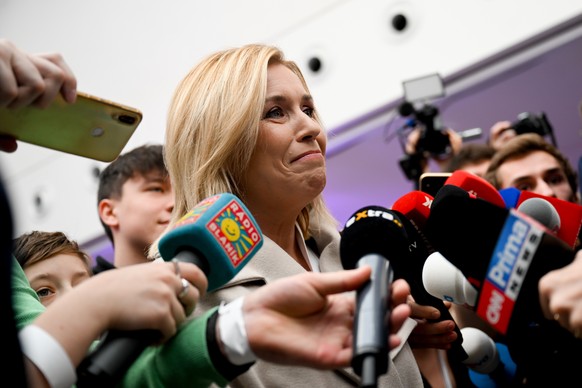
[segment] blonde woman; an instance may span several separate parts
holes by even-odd
[[[239,197],[254,215],[265,237],[264,245],[251,261],[230,283],[203,298],[195,313],[200,314],[224,301],[229,302],[275,280],[307,272],[328,272],[342,270],[339,253],[340,235],[337,224],[324,202],[322,195],[326,182],[326,134],[305,80],[298,66],[285,58],[279,48],[255,44],[218,52],[209,56],[192,69],[178,85],[169,110],[165,147],[165,160],[175,193],[175,207],[169,228],[200,201],[217,193],[229,192]],[[349,368],[339,368],[328,372],[300,367],[281,366],[259,360],[251,369],[231,382],[232,387],[330,387],[357,386],[360,378]],[[402,387],[423,386],[422,379],[408,343],[393,351],[387,375],[380,377],[381,386]],[[405,342],[413,325],[405,325],[398,334]],[[151,257],[157,255],[155,243],[150,252]],[[289,298],[293,298],[293,290],[289,290]]]

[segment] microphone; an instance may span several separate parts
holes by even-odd
[[[393,203],[392,209],[401,213],[421,230],[424,229],[427,220],[430,213],[430,208],[434,199],[431,195],[419,190],[414,190],[402,196]]]
[[[408,245],[400,221],[385,208],[378,206],[368,206],[360,209],[350,217],[343,228],[340,243],[340,255],[343,269],[352,269],[367,265],[371,266],[372,272],[370,281],[357,290],[356,309],[354,324],[352,368],[362,379],[361,387],[376,387],[378,376],[388,371],[388,349],[390,285],[393,279],[393,271],[389,257],[404,256]]]
[[[428,256],[432,253],[433,249],[429,242],[417,225],[426,225],[433,197],[421,191],[412,191],[399,198],[394,204],[391,211],[402,224],[405,232],[408,244],[408,254],[391,260],[394,270],[394,277],[406,279],[410,286],[412,295],[417,303],[434,307],[440,311],[440,317],[435,321],[454,320],[449,310],[444,304],[442,300],[432,295],[425,289],[422,279],[423,266]],[[448,352],[450,356],[463,361],[467,356],[461,345],[463,339],[459,327],[455,326],[457,338],[452,344]]]
[[[468,356],[462,363],[469,367],[473,372],[480,375],[470,374],[471,380],[478,386],[512,386],[515,372],[515,364],[504,350],[503,357],[506,363],[502,362],[497,346],[491,338],[481,330],[471,327],[465,327],[461,329],[463,336],[462,346]],[[477,302],[478,292],[476,288],[469,283],[460,271],[439,253],[435,252],[428,257],[423,270],[423,281],[428,292],[437,297],[468,308],[473,309]]]
[[[223,193],[204,199],[178,221],[174,227],[159,240],[159,251],[165,262],[175,258],[180,261],[194,263],[204,272],[208,279],[208,291],[215,290],[230,281],[250,260],[263,244],[263,237],[258,225],[245,205],[235,196],[229,193]],[[110,330],[95,350],[84,359],[77,369],[79,388],[113,386],[120,380],[125,372],[146,347],[155,342],[159,337],[159,332],[152,330],[122,331]]]
[[[462,272],[438,252],[433,252],[425,261],[422,273],[422,278],[423,284],[428,293],[439,299],[468,307],[474,307],[477,301],[478,291],[465,277]]]
[[[535,193],[528,191],[521,191],[513,187],[498,190],[504,200],[507,208],[518,208],[524,202],[532,198],[540,198],[549,202],[555,209],[559,216],[560,222],[560,226],[557,233],[558,237],[567,243],[570,247],[575,248],[579,243],[578,238],[582,225],[582,205]]]
[[[513,374],[502,361],[499,352],[495,343],[486,333],[476,328],[470,327],[466,327],[461,329],[465,339],[463,343],[463,347],[469,356],[463,363],[473,371],[480,374],[487,375],[494,382],[495,386],[502,387],[514,387],[516,383],[513,378]]]
[[[480,291],[476,306],[477,314],[504,337],[514,361],[524,369],[525,376],[535,376],[541,380],[549,378],[541,374],[540,370],[547,370],[540,364],[541,360],[561,370],[570,365],[575,370],[574,361],[581,363],[580,357],[570,357],[571,353],[581,355],[580,343],[574,340],[571,334],[554,321],[546,320],[539,304],[538,282],[541,277],[548,272],[571,263],[575,252],[564,242],[549,232],[538,222],[514,209],[506,209],[452,190],[448,196],[442,189],[433,202],[426,229],[426,235],[436,250],[443,254]]]
[[[548,229],[555,234],[559,231],[561,222],[560,217],[556,209],[551,204],[551,203],[544,199],[536,197],[532,197],[522,202],[517,208],[517,210],[531,217],[542,224]]]
[[[538,319],[543,316],[538,301],[537,282],[541,276],[550,271],[565,266],[573,260],[574,252],[562,241],[551,234],[541,224],[513,209],[509,210],[493,205],[487,202],[458,195],[439,195],[432,204],[427,226],[426,233],[433,246],[456,267],[460,269],[469,281],[481,289],[479,301],[484,301],[493,295],[493,301],[499,305],[491,306],[491,311],[477,311],[480,316],[487,321],[503,335],[507,332],[511,311],[521,305],[530,307],[529,311],[524,311],[529,317],[535,310]],[[518,297],[523,297],[523,304],[516,303]]]
[[[487,201],[500,207],[505,207],[505,203],[502,197],[493,185],[483,178],[464,170],[455,170],[445,182],[445,185],[453,185],[461,188],[477,197]]]

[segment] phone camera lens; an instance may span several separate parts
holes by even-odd
[[[131,125],[135,123],[136,122],[136,118],[132,116],[128,115],[119,115],[118,118],[119,121],[125,124]]]

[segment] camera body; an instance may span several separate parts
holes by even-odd
[[[428,154],[433,157],[437,158],[449,155],[451,151],[451,146],[449,137],[440,119],[438,107],[428,104],[423,105],[420,109],[416,110],[412,104],[405,102],[400,107],[399,112],[403,117],[412,116],[411,127],[420,129],[420,135],[415,149],[416,153],[423,155]]]
[[[553,131],[551,126],[544,112],[543,112],[538,116],[528,112],[524,112],[518,115],[518,120],[511,124],[511,128],[515,130],[516,134],[531,133],[536,133],[542,136],[550,135]]]

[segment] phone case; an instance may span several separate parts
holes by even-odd
[[[142,113],[137,109],[81,92],[77,92],[77,101],[73,104],[68,104],[60,96],[48,107],[44,109],[29,107],[14,109],[0,108],[0,133],[14,136],[17,140],[60,151],[109,163],[119,155],[142,120]]]

